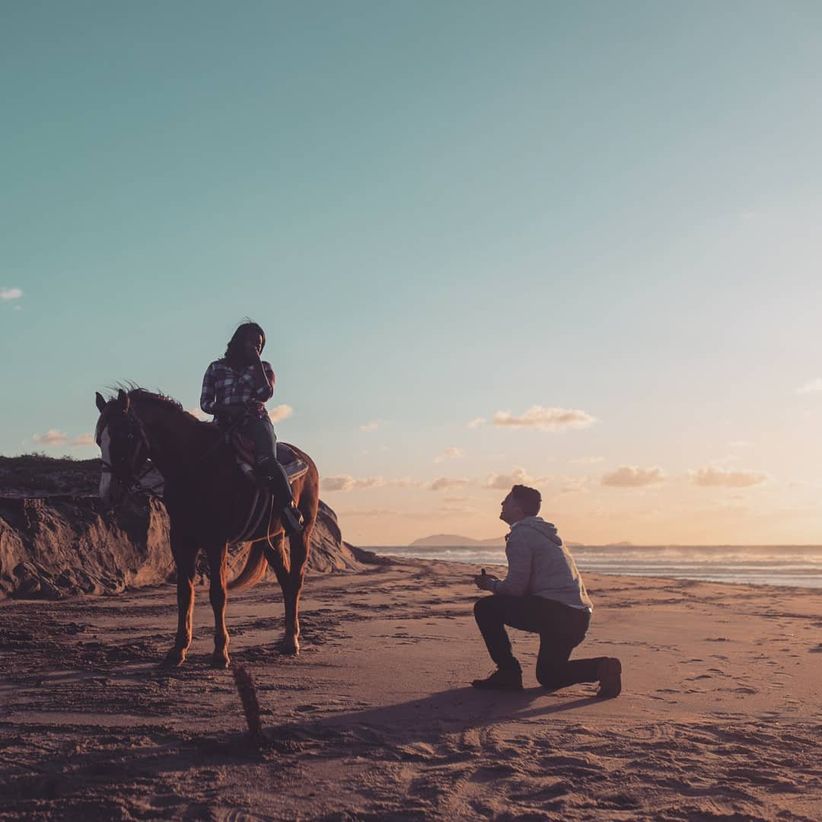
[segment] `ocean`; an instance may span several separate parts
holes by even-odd
[[[667,577],[684,579],[742,584],[774,585],[822,589],[822,546],[616,546],[577,546],[570,549],[581,572],[615,575]],[[455,562],[488,568],[506,564],[504,549],[500,547],[470,546],[442,547],[418,546],[369,546],[369,550],[385,556],[407,557]]]

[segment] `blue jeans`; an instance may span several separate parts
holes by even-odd
[[[249,413],[238,425],[238,430],[252,440],[253,444],[256,464],[261,470],[261,474],[269,481],[277,503],[282,507],[287,507],[293,505],[293,497],[289,480],[285,470],[276,458],[276,447],[277,439],[272,423],[267,416],[263,418]],[[221,425],[228,427],[231,423],[231,414],[226,414],[220,419]]]
[[[253,415],[249,415],[240,423],[239,430],[253,441],[256,461],[258,465],[272,459],[276,459],[276,446],[277,438],[272,423],[268,417],[262,418]]]

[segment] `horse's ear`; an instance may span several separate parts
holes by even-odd
[[[118,402],[121,407],[123,412],[126,413],[129,411],[130,401],[128,395],[124,390],[120,389],[118,392]]]
[[[102,413],[106,405],[106,402],[100,393],[96,391],[96,406],[98,410]]]

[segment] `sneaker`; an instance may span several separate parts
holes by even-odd
[[[622,669],[620,660],[616,658],[603,658],[598,667],[597,674],[600,686],[596,697],[603,698],[613,698],[618,696],[621,691],[621,673]]]
[[[523,690],[522,677],[522,671],[518,668],[513,668],[503,669],[499,668],[486,679],[478,679],[471,682],[472,686],[479,689],[510,690]]]

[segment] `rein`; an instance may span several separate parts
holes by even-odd
[[[216,453],[220,446],[226,443],[230,443],[230,436],[248,416],[248,412],[239,415],[225,428],[220,430],[221,435],[200,457],[195,464],[195,466],[206,462],[212,455]]]
[[[141,493],[157,499],[163,499],[162,494],[158,492],[163,488],[165,481],[161,473],[157,471],[160,477],[159,481],[147,484],[144,480],[146,476],[156,469],[151,460],[151,446],[140,418],[131,410],[128,414],[130,423],[137,431],[147,456],[144,465],[138,472],[132,471],[125,477],[110,463],[101,458],[102,467],[101,472],[111,474],[125,485],[128,494],[135,493]],[[220,430],[220,436],[195,462],[188,470],[193,471],[212,457],[222,445],[230,441],[230,435],[237,429],[247,416],[247,414],[238,415],[226,428]],[[133,439],[136,435],[130,431],[128,436]]]
[[[126,482],[118,475],[111,464],[101,459],[102,466],[101,473],[109,473],[117,477],[126,485],[127,493],[144,493],[149,496],[159,499],[164,497],[157,491],[164,486],[164,481],[161,476],[160,480],[152,485],[144,485],[143,480],[152,470],[156,470],[149,457],[139,473],[131,475]]]

